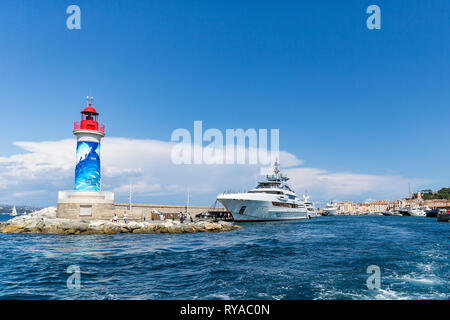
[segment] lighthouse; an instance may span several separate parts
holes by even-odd
[[[81,121],[75,122],[73,132],[77,139],[76,157],[75,180],[75,191],[100,191],[101,187],[101,177],[100,150],[101,140],[105,135],[105,130],[104,125],[98,122],[99,113],[92,107],[92,97],[87,97],[88,101],[88,105],[81,111]]]
[[[99,123],[99,114],[92,104],[93,97],[87,97],[88,102],[86,106],[81,112],[81,120],[74,122],[73,133],[77,138],[75,162],[75,182],[73,190],[65,191],[59,191],[56,216],[59,218],[81,219],[90,219],[109,220],[113,217],[115,212],[114,199],[114,193],[103,191],[101,185],[101,163],[100,158],[101,140],[105,135],[105,128],[103,124]]]

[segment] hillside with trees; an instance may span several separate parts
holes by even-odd
[[[421,193],[424,200],[443,199],[450,199],[450,188],[446,187],[442,188],[436,192],[431,191],[433,190],[422,190]],[[417,193],[416,193],[413,195],[413,199],[416,199],[417,197]]]

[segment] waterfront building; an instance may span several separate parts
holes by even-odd
[[[401,202],[400,200],[396,200],[394,201],[390,201],[388,206],[388,210],[397,210],[401,208]]]
[[[336,205],[338,209],[338,213],[341,214],[350,214],[354,212],[355,208],[355,204],[349,201],[344,201],[342,202],[337,202]]]
[[[446,208],[450,206],[450,201],[445,199],[434,199],[430,200],[424,200],[424,206],[431,208]]]
[[[369,210],[369,204],[367,203],[359,203],[358,206],[358,211],[362,213],[363,214],[368,214]]]
[[[389,206],[389,201],[385,200],[378,200],[380,201],[370,202],[369,205],[369,212],[373,213],[378,212],[387,211],[387,210]]]

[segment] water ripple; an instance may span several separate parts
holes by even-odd
[[[438,223],[433,219],[406,217],[366,217],[322,217],[304,222],[243,224],[243,228],[231,232],[170,235],[166,234],[131,234],[74,236],[7,234],[0,234],[0,299],[296,299],[448,299],[450,279],[448,252],[450,248],[449,224]],[[369,290],[366,286],[367,277],[366,268],[373,263],[381,268],[381,289]],[[70,274],[65,272],[71,264],[81,268],[81,289],[68,289],[66,283]]]

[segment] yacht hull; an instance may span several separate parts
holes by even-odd
[[[337,210],[330,210],[328,211],[324,211],[322,215],[325,216],[337,216],[338,214]]]
[[[424,211],[421,211],[417,212],[411,212],[410,214],[411,216],[422,217],[426,217],[426,213]]]
[[[306,208],[282,208],[274,207],[270,201],[247,200],[229,199],[224,199],[218,198],[218,200],[232,215],[235,222],[253,222],[276,221],[288,221],[309,219],[311,217],[316,215],[314,214],[308,214]]]

